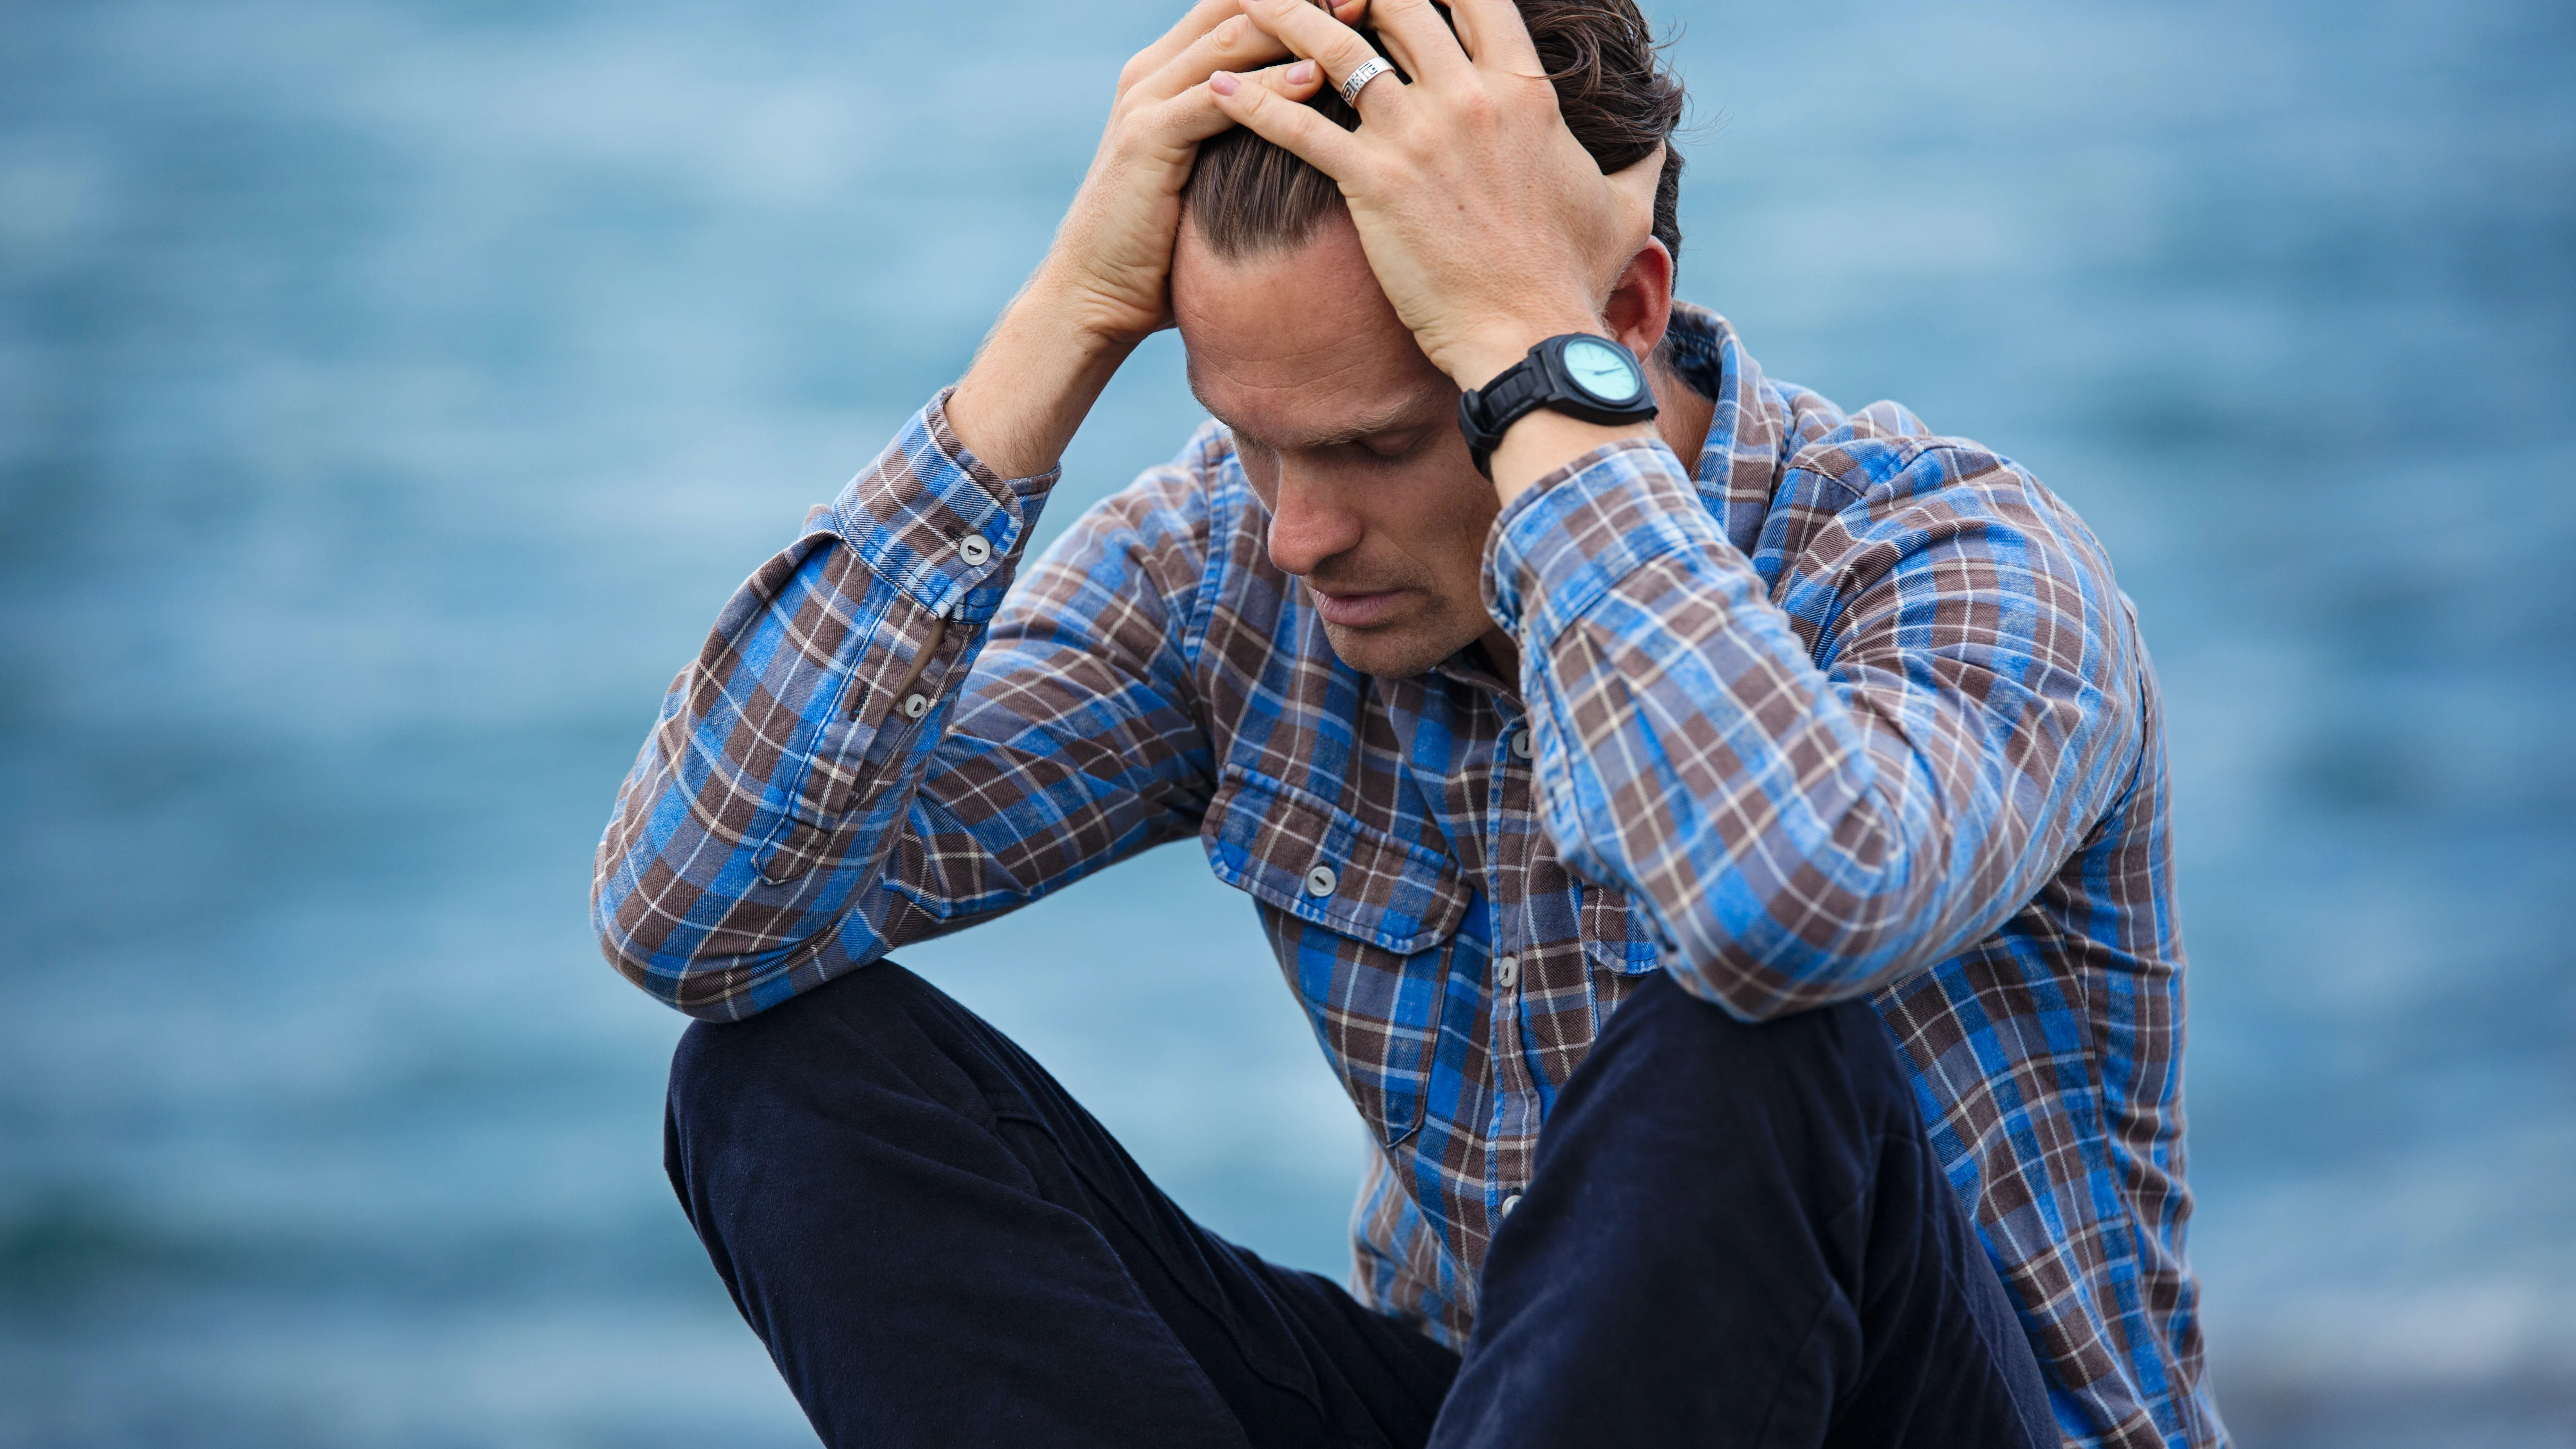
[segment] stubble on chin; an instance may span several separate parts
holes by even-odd
[[[1327,623],[1322,626],[1326,638],[1339,660],[1361,673],[1380,678],[1405,678],[1426,673],[1470,642],[1473,636],[1455,642],[1446,637],[1455,630],[1442,630],[1439,621],[1424,621],[1367,629],[1352,629]]]

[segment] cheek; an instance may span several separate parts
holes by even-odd
[[[1419,468],[1408,470],[1399,488],[1388,491],[1403,500],[1402,510],[1386,510],[1380,515],[1379,526],[1429,574],[1436,591],[1453,602],[1465,601],[1480,609],[1483,546],[1500,504],[1491,484],[1474,471],[1461,444],[1454,457],[1427,458]]]
[[[1466,464],[1462,448],[1460,461],[1463,480],[1451,473],[1440,504],[1440,531],[1452,553],[1463,557],[1465,567],[1471,574],[1481,568],[1482,552],[1492,524],[1501,508],[1492,484]]]

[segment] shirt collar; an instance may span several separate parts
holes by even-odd
[[[1694,482],[1709,510],[1739,550],[1753,552],[1781,475],[1800,442],[1789,402],[1744,349],[1730,323],[1713,311],[1676,299],[1666,333],[1674,373],[1714,404],[1708,435],[1693,469]]]

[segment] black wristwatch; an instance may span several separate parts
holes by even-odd
[[[1595,423],[1611,424],[1651,420],[1659,411],[1638,359],[1625,346],[1594,334],[1576,333],[1549,337],[1530,348],[1526,356],[1481,388],[1464,391],[1459,402],[1460,425],[1477,469],[1490,478],[1490,458],[1509,426],[1541,406]]]

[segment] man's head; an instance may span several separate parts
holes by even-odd
[[[1389,677],[1419,673],[1491,630],[1479,589],[1482,546],[1498,505],[1492,484],[1474,469],[1455,422],[1457,387],[1424,357],[1375,282],[1335,183],[1282,149],[1240,129],[1206,142],[1184,194],[1184,220],[1173,263],[1172,298],[1196,393],[1232,430],[1246,474],[1270,511],[1269,548],[1276,565],[1307,580],[1337,654],[1357,669]],[[1650,32],[1631,0],[1517,0],[1571,131],[1606,173],[1626,168],[1666,144],[1683,108],[1680,86],[1658,63]],[[1660,337],[1672,256],[1681,245],[1675,213],[1680,158],[1667,148],[1652,224],[1664,256],[1641,259],[1650,299],[1641,304],[1626,281],[1610,306],[1612,329],[1649,348]],[[1348,130],[1358,119],[1327,85],[1312,104]]]
[[[1668,144],[1682,116],[1685,95],[1679,81],[1661,65],[1651,30],[1633,0],[1517,0],[1517,7],[1557,93],[1558,108],[1570,131],[1606,174],[1620,171],[1667,145],[1656,193],[1652,232],[1677,262],[1682,249],[1676,206],[1683,158]],[[1303,242],[1320,219],[1343,208],[1337,184],[1296,157],[1245,129],[1221,133],[1203,144],[1183,198],[1205,241],[1222,258],[1239,259]],[[1328,84],[1307,103],[1346,130],[1358,128],[1359,116]]]

